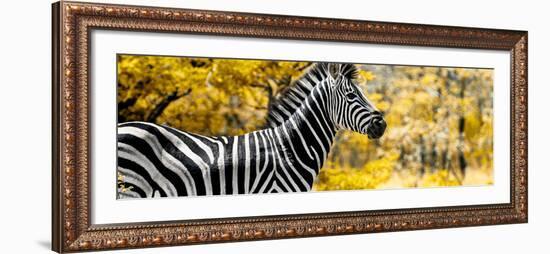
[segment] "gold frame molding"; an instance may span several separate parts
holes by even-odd
[[[52,4],[52,149],[52,250],[59,252],[147,247],[250,240],[269,239],[442,228],[527,222],[527,31],[518,31],[426,25],[333,19],[195,10],[68,2],[63,1]],[[233,218],[99,225],[92,225],[90,219],[90,141],[89,72],[90,32],[95,29],[204,34],[249,37],[278,38],[301,40],[314,40],[419,46],[504,50],[511,52],[511,183],[511,202],[502,204],[404,209],[351,212]]]

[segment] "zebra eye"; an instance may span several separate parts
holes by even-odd
[[[353,100],[357,98],[357,95],[354,93],[347,93],[346,96],[348,100]]]

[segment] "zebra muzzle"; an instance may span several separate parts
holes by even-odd
[[[367,136],[371,139],[377,139],[381,137],[384,133],[387,126],[386,122],[385,121],[382,117],[377,117],[372,120],[372,121],[368,129],[367,130]]]

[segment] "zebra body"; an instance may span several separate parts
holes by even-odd
[[[344,128],[364,133],[376,138],[382,135],[385,124],[379,113],[350,80],[353,75],[344,72],[355,70],[346,65],[341,66],[330,75],[329,64],[317,66],[296,83],[293,89],[271,111],[269,118],[270,127],[238,136],[226,137],[208,137],[146,122],[133,122],[118,124],[118,173],[123,176],[125,190],[118,189],[119,198],[211,195],[290,192],[301,192],[310,191],[315,180],[328,155],[337,131]],[[373,122],[384,124],[382,130],[372,130]],[[341,112],[355,110],[356,117],[349,117]],[[343,99],[349,101],[357,100],[359,102],[343,104],[339,102]],[[350,96],[351,92],[359,95]]]

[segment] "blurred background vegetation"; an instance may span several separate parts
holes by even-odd
[[[368,97],[385,115],[388,127],[384,136],[378,140],[368,140],[366,136],[348,131],[340,131],[326,163],[314,185],[314,190],[343,190],[399,188],[493,184],[493,71],[489,69],[479,69],[378,65],[359,65],[359,83]],[[265,127],[270,103],[312,64],[307,62],[219,59],[155,56],[118,55],[118,122],[139,120],[163,124],[187,131],[207,135],[238,135]]]

